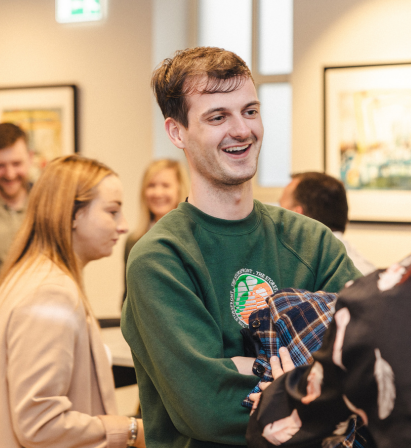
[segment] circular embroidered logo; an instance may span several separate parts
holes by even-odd
[[[271,278],[260,272],[249,269],[240,269],[235,275],[231,285],[232,289],[230,293],[230,302],[232,314],[235,320],[243,326],[247,328],[250,314],[257,309],[266,307],[266,297],[274,293],[278,288]]]

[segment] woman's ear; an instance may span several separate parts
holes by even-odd
[[[83,208],[80,208],[75,214],[73,219],[72,222],[72,230],[76,229],[78,225],[78,220],[81,215],[83,211]]]
[[[72,230],[76,229],[77,228],[79,223],[81,224],[83,216],[87,213],[89,207],[87,206],[83,207],[81,207],[81,208],[77,210],[72,221]]]
[[[183,126],[178,122],[174,119],[170,117],[168,117],[165,121],[165,129],[168,136],[172,143],[177,147],[184,150],[185,146],[183,140],[182,132],[183,130]]]

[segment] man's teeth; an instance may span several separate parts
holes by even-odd
[[[225,149],[226,152],[234,152],[241,151],[247,149],[249,145],[244,145],[246,146],[233,147]]]

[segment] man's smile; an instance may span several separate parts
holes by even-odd
[[[223,149],[224,152],[229,153],[234,153],[239,155],[244,154],[247,149],[252,145],[250,144],[246,144],[248,145],[239,146],[235,146]]]

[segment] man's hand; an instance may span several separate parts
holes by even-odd
[[[277,379],[285,373],[294,369],[295,367],[288,350],[286,347],[281,347],[279,351],[280,356],[281,360],[276,356],[271,357],[270,362],[272,370],[272,374],[275,381]],[[261,395],[261,392],[258,393],[250,394],[249,398],[253,403],[252,409],[250,415],[257,409]],[[260,385],[261,390],[265,390],[271,383],[267,382]]]

